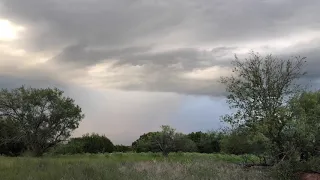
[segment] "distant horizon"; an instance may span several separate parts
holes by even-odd
[[[177,130],[178,132],[187,133],[200,131],[205,132],[214,130],[218,130],[223,127],[223,123],[220,122],[220,116],[224,115],[230,112],[227,103],[224,102],[225,99],[219,99],[215,102],[211,102],[213,98],[202,96],[204,97],[189,97],[185,102],[191,101],[193,103],[187,103],[182,106],[185,108],[181,108],[180,113],[174,115],[178,117],[183,117],[187,116],[187,120],[185,121],[182,119],[170,119],[166,121],[167,123],[161,124],[157,122],[158,126],[153,126],[149,130],[145,127],[145,131],[134,131],[130,132],[118,131],[113,134],[106,132],[102,130],[98,131],[92,130],[94,131],[86,131],[90,125],[90,121],[84,121],[80,123],[80,127],[74,131],[72,137],[80,137],[87,133],[91,134],[92,133],[97,133],[101,135],[105,135],[115,144],[131,145],[131,143],[140,137],[143,133],[153,132],[161,130],[160,125],[169,125]],[[214,104],[219,104],[221,108],[221,106],[225,105],[224,112],[222,109],[221,111],[226,113],[219,114],[215,111],[211,112],[207,112],[206,108],[202,108],[206,112],[202,113],[201,112],[200,108],[205,107],[208,107],[210,110]],[[201,115],[194,114],[190,116],[189,114],[193,111],[200,111]],[[125,140],[118,140],[116,136],[119,135],[123,136]],[[196,121],[194,116],[200,117],[204,117],[202,120]],[[217,114],[215,119],[211,119],[211,116]],[[197,125],[198,121],[202,126]],[[201,100],[193,100],[199,98]],[[131,133],[135,135],[130,136]]]

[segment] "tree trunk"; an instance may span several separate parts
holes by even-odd
[[[35,157],[41,157],[43,154],[43,149],[42,148],[37,146],[32,146],[34,147],[29,148],[29,152],[30,151],[32,156]]]
[[[165,151],[162,151],[162,155],[165,157],[168,157],[169,152]]]

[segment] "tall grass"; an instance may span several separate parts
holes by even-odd
[[[146,153],[136,154],[138,153],[113,153],[111,154],[100,154],[94,155],[90,154],[36,158],[26,157],[11,158],[7,157],[0,157],[0,179],[3,180],[89,180],[103,180],[107,179],[118,180],[150,180],[164,179],[169,180],[173,179],[190,180],[208,179],[227,180],[249,179],[252,180],[258,179],[260,180],[269,179],[268,174],[265,170],[253,169],[246,170],[235,164],[230,162],[240,163],[242,157],[238,156],[215,154],[177,153],[170,154],[169,158],[161,158],[160,154]],[[255,157],[251,157],[255,160]]]

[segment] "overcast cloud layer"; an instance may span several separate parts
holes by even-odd
[[[306,56],[308,61],[306,82],[310,81],[318,87],[320,56],[320,0],[314,0],[147,0],[0,0],[0,87],[14,87],[24,84],[41,87],[50,85],[60,87],[81,104],[87,116],[77,133],[92,132],[104,133],[117,142],[127,143],[137,137],[141,132],[154,130],[164,123],[173,124],[184,131],[202,129],[211,123],[210,129],[219,127],[218,117],[227,111],[226,105],[220,105],[223,88],[217,82],[219,77],[230,73],[229,64],[235,53],[243,57],[251,50],[264,54],[269,53],[286,58],[297,55]],[[188,95],[214,96],[215,101],[208,101],[207,97],[189,97]],[[195,108],[193,104],[200,104],[201,108]],[[187,107],[194,107],[192,114]]]

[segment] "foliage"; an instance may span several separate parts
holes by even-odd
[[[56,89],[52,89],[48,88],[44,89],[26,88],[23,86],[12,90],[2,89],[0,92],[0,115],[4,121],[9,122],[15,129],[14,137],[6,137],[0,140],[3,143],[11,142],[15,143],[24,142],[28,150],[32,152],[36,156],[40,156],[49,148],[67,139],[73,130],[77,128],[84,115],[83,115],[80,107],[74,104],[74,100],[67,97],[63,97],[63,91]]]
[[[1,143],[0,141],[0,154],[10,156],[17,156],[21,154],[25,149],[25,145],[23,142],[19,142],[7,141],[6,142],[2,141]],[[5,121],[2,119],[0,119],[0,139],[9,139],[13,138],[16,134],[15,129],[12,123],[9,122],[11,121]]]
[[[162,131],[153,138],[152,142],[156,144],[160,149],[162,153],[164,156],[168,156],[169,152],[170,152],[174,151],[175,147],[175,140],[177,136],[176,131],[175,129],[167,125],[162,125],[161,127]]]
[[[132,143],[132,149],[139,153],[140,152],[160,152],[160,148],[155,144],[153,143],[153,139],[160,133],[158,132],[148,132],[150,133],[145,133],[138,138],[140,139],[138,139]]]
[[[198,144],[198,148],[200,153],[217,153],[221,151],[221,142],[224,137],[223,133],[221,132],[213,132],[213,131],[211,132],[203,133]]]
[[[172,138],[171,146],[170,151],[179,152],[177,151],[184,152],[192,152],[209,153],[220,152],[221,148],[220,145],[224,135],[224,133],[220,132],[209,132],[205,133],[200,131],[198,132],[193,132],[186,135],[182,133],[175,132],[174,128],[174,132]],[[132,143],[132,147],[134,151],[139,152],[162,152],[157,140],[158,140],[162,132],[151,132],[141,135],[137,140]]]
[[[174,141],[174,151],[177,152],[196,152],[198,151],[196,143],[190,139],[185,135],[181,133],[177,133],[175,136]]]
[[[110,153],[114,151],[114,145],[106,136],[93,133],[91,135],[87,134],[83,135],[82,137],[72,138],[70,140],[67,144],[61,144],[58,148],[54,150],[54,154],[71,154],[92,153]]]
[[[280,162],[280,163],[273,167],[272,171],[272,175],[276,178],[286,180],[298,179],[299,175],[301,175],[301,173],[320,173],[320,158],[318,157],[314,157],[307,161],[295,161],[293,160]]]
[[[281,160],[286,156],[284,146],[286,138],[284,131],[287,125],[291,123],[291,119],[290,112],[287,107],[288,101],[291,97],[300,91],[300,87],[295,81],[305,74],[302,70],[302,68],[305,62],[304,58],[297,57],[294,59],[284,60],[275,58],[271,55],[262,58],[259,54],[251,53],[250,58],[243,61],[240,60],[236,57],[232,63],[234,66],[233,75],[229,77],[222,77],[221,82],[226,86],[226,90],[228,94],[227,101],[229,103],[230,107],[236,109],[235,113],[223,117],[224,121],[231,124],[234,127],[244,127],[253,133],[257,132],[262,134],[269,141],[265,141],[265,143],[269,143],[269,149],[271,154],[275,157],[277,161]]]
[[[292,112],[293,121],[288,129],[288,133],[293,142],[290,146],[294,147],[294,151],[298,152],[301,156],[302,159],[307,161],[311,157],[316,156],[320,156],[320,130],[319,132],[320,126],[320,90],[315,92],[304,92],[298,95],[291,99],[290,103],[290,107]]]
[[[246,154],[252,153],[251,147],[251,143],[250,145],[247,135],[246,137],[246,134],[236,131],[234,131],[224,138],[221,143],[222,152],[229,154],[233,154],[237,155]]]
[[[55,147],[51,149],[50,153],[54,155],[59,155],[64,154],[62,155],[69,154],[80,154],[84,153],[84,143],[80,141],[77,141],[73,139],[72,139],[67,143],[61,143],[59,144]]]
[[[161,126],[162,130],[163,131],[144,133],[146,134],[141,135],[137,140],[132,143],[132,147],[134,151],[139,152],[162,152],[166,157],[169,152],[198,152],[198,148],[196,143],[191,139],[189,137],[191,136],[176,132],[177,131],[169,126]]]
[[[197,144],[199,144],[201,140],[202,136],[206,133],[204,133],[200,131],[196,132],[192,132],[187,135],[189,139],[190,139]]]
[[[113,152],[114,148],[114,146],[112,142],[105,136],[101,136],[97,134],[93,133],[91,135],[87,134],[84,135],[80,138],[76,138],[73,140],[78,141],[79,141],[83,143],[84,153],[102,153],[109,152],[107,153]]]
[[[263,154],[266,150],[265,143],[263,137],[259,136],[259,134],[250,134],[250,131],[247,130],[247,128],[240,128],[239,126],[239,128],[232,130],[227,134],[224,137],[221,141],[221,148],[222,152],[229,154],[234,154],[238,155],[245,154],[255,154],[259,156]]]
[[[215,142],[215,139],[210,138],[211,136],[206,133],[199,131],[198,132],[194,132],[187,134],[188,138],[195,142],[197,146],[198,152],[202,153],[206,153],[219,152],[220,150],[218,151],[213,150],[215,149],[219,149],[221,148],[216,146],[220,146],[220,144]]]
[[[213,132],[215,131],[205,133],[200,131],[196,132],[194,132],[187,134],[188,138],[195,142],[197,146],[198,152],[203,153],[213,153],[220,152],[221,150],[221,142],[224,137],[224,133],[220,132]]]
[[[115,145],[114,148],[114,152],[128,152],[132,151],[132,147],[131,146],[119,145]]]
[[[25,151],[26,147],[25,143],[21,142],[22,141],[17,142],[11,141],[7,141],[5,142],[0,143],[0,155],[12,156],[16,156],[20,155]],[[0,139],[11,139],[15,136],[17,132],[14,131],[16,130],[15,127],[8,121],[0,120]]]

